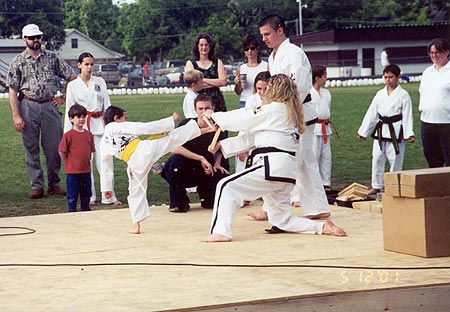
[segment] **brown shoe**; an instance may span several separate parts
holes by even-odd
[[[48,190],[48,194],[51,195],[55,195],[66,196],[66,191],[62,188],[59,186],[55,186],[53,187],[49,187]]]
[[[36,189],[32,189],[28,194],[28,198],[31,199],[38,199],[43,197],[44,195],[44,191],[42,190]]]

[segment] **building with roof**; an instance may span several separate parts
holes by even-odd
[[[432,39],[440,37],[450,39],[450,23],[441,23],[425,25],[407,25],[360,27],[336,28],[308,33],[298,36],[290,37],[291,42],[298,45],[302,45],[312,65],[326,65],[329,78],[356,76],[382,76],[381,55],[382,50],[386,49],[390,63],[399,65],[403,73],[411,75],[421,74],[426,67],[432,64],[427,54],[427,47]]]
[[[76,66],[78,56],[83,52],[90,52],[95,58],[97,63],[118,63],[125,55],[109,49],[75,29],[66,29],[65,31],[66,35],[65,42],[56,52],[60,57],[64,59],[73,66]],[[25,45],[22,38],[16,39],[0,39],[0,89],[5,87],[6,75],[9,69],[9,65],[14,57],[25,49]]]

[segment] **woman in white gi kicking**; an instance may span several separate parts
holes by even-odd
[[[201,241],[206,242],[227,242],[232,240],[232,220],[243,199],[252,200],[262,197],[264,201],[263,209],[267,212],[269,222],[274,226],[283,231],[316,234],[323,234],[339,236],[346,236],[346,232],[328,220],[322,222],[318,222],[293,215],[289,195],[295,183],[297,175],[297,160],[295,156],[299,142],[299,133],[303,133],[305,129],[301,104],[296,85],[290,78],[283,74],[279,74],[272,77],[269,83],[264,103],[269,103],[251,110],[234,110],[226,113],[207,111],[205,115],[213,119],[222,130],[237,131],[246,131],[245,135],[233,137],[221,141],[216,145],[215,150],[221,147],[223,155],[227,158],[250,148],[254,149],[250,157],[252,161],[251,165],[243,171],[234,174],[221,180],[217,186],[211,226],[211,234]]]

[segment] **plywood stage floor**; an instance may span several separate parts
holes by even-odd
[[[8,229],[4,227],[26,227],[36,231],[29,235],[0,236],[0,310],[5,311],[195,311],[201,310],[214,311],[450,311],[450,258],[423,258],[385,251],[383,247],[382,228],[382,215],[332,205],[332,220],[346,230],[350,236],[344,238],[301,234],[268,234],[263,230],[270,226],[265,222],[251,221],[245,214],[260,209],[261,203],[257,201],[250,206],[239,210],[235,218],[233,243],[200,243],[199,239],[208,234],[211,212],[194,205],[188,214],[169,213],[166,206],[152,207],[152,216],[143,223],[143,235],[134,235],[126,233],[132,226],[128,209],[101,210],[81,213],[32,216],[0,219],[0,234],[20,233],[28,230]]]

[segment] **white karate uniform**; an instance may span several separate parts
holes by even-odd
[[[395,155],[395,150],[392,142],[386,141],[381,141],[381,151],[380,149],[379,140],[374,140],[372,152],[372,187],[376,189],[382,189],[384,185],[384,172],[386,159],[388,159],[390,164],[390,172],[397,171],[401,171],[403,162],[406,141],[402,138],[408,139],[410,136],[414,136],[413,127],[412,104],[408,93],[399,84],[389,96],[386,87],[378,91],[367,111],[360,127],[358,131],[358,135],[366,138],[372,135],[379,120],[379,115],[385,117],[389,117],[402,114],[402,120],[393,123],[396,137],[399,137],[401,128],[403,128],[403,137],[398,141],[399,149],[399,154]],[[388,124],[382,124],[382,137],[389,139],[391,138]]]
[[[331,145],[329,137],[332,133],[331,126],[328,124],[316,123],[314,130],[314,137],[312,149],[318,163],[319,167],[320,176],[322,180],[322,184],[325,186],[331,186],[331,172],[332,164]],[[311,90],[311,95],[312,101],[316,106],[319,120],[326,120],[330,119],[331,111],[331,94],[326,88],[320,88],[319,92],[313,87]],[[325,132],[327,135],[327,143],[324,142],[322,127],[325,127]]]
[[[298,164],[298,173],[297,182],[291,195],[291,202],[301,201],[302,211],[305,215],[313,215],[330,212],[330,207],[321,180],[318,164],[312,150],[314,135],[314,124],[306,126],[306,131],[301,135],[298,153],[297,152]],[[299,92],[300,98],[302,102],[310,92],[312,85],[312,80],[311,67],[308,59],[302,48],[290,43],[287,38],[279,47],[274,58],[273,51],[269,57],[269,68],[271,75],[280,74],[280,73],[288,75],[296,82]],[[318,115],[313,103],[311,101],[302,105],[304,114],[305,122],[315,119]]]
[[[105,111],[111,104],[109,96],[107,92],[107,85],[103,78],[92,75],[88,85],[83,82],[79,75],[76,79],[68,83],[66,93],[66,109],[64,119],[64,133],[73,128],[69,118],[68,113],[69,109],[75,104],[78,104],[84,106],[88,112],[100,112],[103,114]],[[93,134],[95,149],[96,150],[91,157],[91,189],[92,193],[90,201],[96,201],[96,196],[95,183],[93,169],[94,158],[99,175],[100,173],[101,160],[100,157],[100,142],[105,128],[103,117],[94,118],[87,116],[87,120],[89,120],[89,129],[88,126],[88,121],[85,123],[84,128]],[[118,200],[117,199],[113,188],[113,194],[111,198],[107,199],[102,196],[101,202],[104,204],[111,204]]]
[[[196,111],[195,113],[195,108],[194,101],[198,94],[189,88],[183,100],[183,112],[186,119],[189,118],[196,118],[198,117]]]
[[[222,130],[237,131],[246,131],[243,135],[230,138],[221,141],[223,155],[227,158],[250,148],[276,148],[276,151],[265,151],[254,156],[252,166],[240,172],[234,174],[221,180],[217,186],[215,201],[211,223],[211,233],[217,233],[232,238],[232,222],[236,211],[244,200],[252,200],[262,197],[264,201],[263,209],[267,212],[269,221],[273,225],[283,230],[291,232],[312,233],[322,234],[323,223],[310,220],[292,215],[292,208],[289,201],[289,194],[295,182],[297,172],[291,169],[297,165],[296,157],[292,154],[298,150],[298,133],[292,122],[288,122],[288,113],[285,105],[277,102],[261,106],[256,110],[239,109],[227,112],[212,113],[212,117]]]
[[[139,142],[136,149],[129,159],[127,171],[129,182],[129,194],[127,198],[133,223],[139,222],[150,216],[150,212],[147,199],[148,174],[153,164],[161,157],[175,148],[200,135],[200,130],[196,121],[192,120],[185,125],[174,129],[175,125],[172,116],[167,118],[146,123],[134,122],[112,122],[106,125],[104,134],[101,141],[101,156],[102,161],[101,172],[101,188],[102,192],[111,191],[113,186],[112,182],[113,174],[113,156],[119,159],[122,159],[123,152],[128,143],[142,135],[155,134],[168,131],[168,135],[161,138],[150,140],[143,140]]]
[[[262,100],[260,96],[256,93],[255,93],[248,98],[245,104],[245,109],[253,109],[262,104]],[[242,161],[236,156],[235,161],[235,172],[239,172],[245,169],[246,163],[246,159]],[[245,132],[241,131],[237,134],[239,135],[243,135],[244,133]]]

